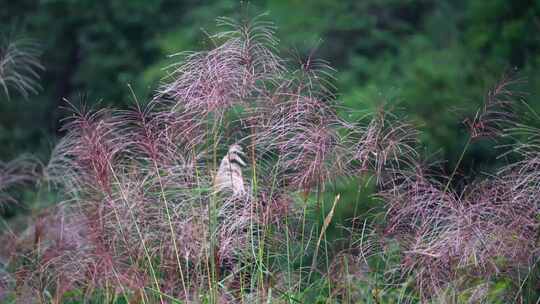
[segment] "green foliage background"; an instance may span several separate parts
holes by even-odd
[[[133,102],[127,84],[132,86],[140,100],[149,97],[164,73],[162,68],[173,62],[166,56],[181,51],[205,48],[205,32],[212,32],[215,26],[214,19],[219,16],[240,17],[268,11],[270,20],[275,21],[283,50],[296,56],[303,56],[315,50],[317,56],[327,59],[337,70],[337,88],[344,105],[360,111],[370,111],[383,104],[406,115],[421,131],[427,155],[438,152],[438,158],[447,159],[446,167],[450,172],[462,148],[465,136],[462,121],[480,105],[485,92],[504,72],[515,69],[529,82],[521,88],[528,93],[528,102],[536,109],[540,85],[540,1],[475,0],[469,1],[403,0],[311,0],[269,0],[246,3],[237,1],[116,0],[105,1],[85,0],[1,0],[0,5],[0,30],[5,38],[16,34],[35,39],[44,46],[42,60],[47,69],[42,79],[43,91],[29,100],[0,98],[0,159],[8,160],[24,152],[36,153],[45,160],[60,133],[63,98],[76,101],[83,96],[91,103],[124,107]],[[468,151],[462,166],[463,171],[480,173],[493,167],[497,161],[492,146],[479,144]]]

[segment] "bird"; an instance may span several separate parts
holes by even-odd
[[[221,161],[218,171],[214,179],[213,188],[217,192],[231,191],[234,196],[239,196],[245,194],[245,188],[242,173],[242,168],[247,166],[241,157],[245,156],[241,146],[237,144],[234,144],[229,147],[228,152]]]

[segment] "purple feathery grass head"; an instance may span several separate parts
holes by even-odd
[[[426,174],[425,169],[418,166],[409,171],[403,169],[389,182],[387,188],[378,193],[384,199],[387,204],[387,225],[386,232],[390,234],[405,235],[413,235],[426,226],[438,226],[446,221],[447,216],[459,205],[456,197],[454,193],[443,190],[444,186],[440,182]]]
[[[88,264],[92,259],[91,254],[91,245],[88,240],[88,231],[84,220],[72,212],[67,216],[62,205],[38,214],[24,231],[15,238],[13,256],[8,257],[17,267],[14,275],[17,288],[18,298],[29,297],[33,299],[40,298],[45,289],[49,290],[60,297],[64,292],[87,282]]]
[[[157,104],[152,103],[143,107],[138,104],[135,108],[125,111],[118,111],[113,119],[115,128],[125,140],[126,144],[126,152],[133,158],[141,160],[149,160],[156,165],[163,168],[174,165],[179,159],[186,163],[202,144],[206,137],[206,133],[205,129],[202,125],[202,119],[185,111],[180,113],[175,113],[160,109],[156,110]]]
[[[293,187],[300,189],[307,193],[316,186],[320,187],[319,191],[324,191],[324,183],[340,175],[341,170],[344,166],[340,165],[339,152],[341,141],[338,133],[331,125],[319,124],[309,124],[305,126],[301,126],[296,130],[292,130],[293,135],[280,145],[280,150],[283,152],[282,157],[283,168],[291,173],[286,173],[286,177],[290,180],[289,184]]]
[[[422,294],[427,298],[443,292],[449,287],[465,290],[476,279],[480,279],[484,282],[491,278],[503,275],[521,281],[519,273],[528,270],[538,257],[537,238],[539,226],[538,219],[538,189],[534,173],[530,176],[531,169],[530,156],[535,154],[534,145],[518,145],[513,148],[523,155],[523,160],[506,167],[494,176],[489,176],[486,180],[472,183],[459,194],[452,194],[443,190],[443,194],[451,196],[455,202],[454,206],[443,214],[443,221],[429,222],[425,229],[415,236],[415,246],[406,251],[406,261],[416,261],[405,265],[409,273],[414,273]],[[506,77],[489,92],[483,109],[477,113],[474,122],[470,127],[472,140],[479,137],[505,135],[530,129],[515,123],[515,101],[520,95],[510,90],[510,86],[518,81]]]
[[[84,106],[79,109],[70,104],[72,113],[62,129],[68,132],[56,148],[50,161],[47,170],[48,177],[53,181],[58,181],[72,185],[81,185],[101,192],[110,193],[112,169],[119,153],[124,149],[126,142],[120,137],[116,136],[111,119],[111,112],[105,109],[93,112],[89,110]]]
[[[538,232],[537,213],[531,209],[530,203],[519,199],[519,194],[514,191],[511,185],[506,185],[503,181],[495,179],[489,182],[479,184],[461,199],[459,208],[449,215],[443,231],[431,243],[423,245],[424,251],[434,254],[422,257],[439,267],[447,269],[447,274],[435,277],[431,272],[430,277],[419,277],[419,279],[443,289],[444,284],[436,284],[433,278],[445,283],[444,277],[458,280],[462,277],[490,279],[488,278],[503,274],[517,279],[520,272],[526,270],[533,263],[536,250],[535,237]]]
[[[27,185],[36,181],[39,177],[39,161],[33,157],[25,156],[20,157],[8,162],[0,162],[0,206],[4,206],[4,204],[16,202],[15,198],[8,193],[10,189],[20,186]]]
[[[344,157],[347,153],[340,131],[346,124],[339,118],[330,95],[323,87],[315,83],[322,80],[326,76],[316,77],[317,70],[294,72],[291,79],[286,79],[270,94],[263,98],[256,109],[256,128],[258,132],[255,139],[255,143],[261,150],[278,156],[281,178],[290,186],[307,193],[316,187],[324,188],[324,184],[332,179],[345,173]]]
[[[172,108],[198,112],[204,115],[208,113],[214,113],[220,116],[228,109],[237,104],[245,104],[265,90],[265,85],[282,72],[281,60],[274,54],[277,41],[274,37],[274,28],[272,24],[259,19],[255,19],[246,23],[239,23],[227,18],[220,18],[217,24],[231,29],[210,37],[218,46],[210,51],[187,54],[182,62],[171,66],[172,71],[158,92],[158,97],[165,97],[172,100]]]
[[[162,136],[163,129],[166,122],[155,115],[152,111],[152,105],[144,107],[137,103],[135,108],[125,111],[119,111],[114,118],[115,128],[124,132],[122,136],[128,140],[130,149],[127,152],[133,155],[133,157],[140,157],[147,158],[155,162],[161,162],[161,158],[169,156],[169,151],[167,143],[167,137]]]
[[[0,49],[0,86],[9,100],[10,96],[10,89],[13,89],[26,98],[31,94],[37,93],[40,88],[38,81],[40,77],[38,73],[45,69],[38,59],[41,53],[40,46],[34,41],[26,39],[20,39],[13,41],[7,41]]]
[[[361,132],[357,137],[356,143],[352,143],[355,150],[351,158],[351,164],[356,172],[363,173],[372,172],[375,176],[378,183],[382,184],[393,180],[393,175],[400,172],[401,167],[407,168],[414,167],[418,156],[416,149],[418,133],[410,124],[403,122],[395,116],[380,108],[365,128],[359,128]]]
[[[465,288],[470,280],[476,278],[488,279],[501,274],[512,276],[531,265],[537,252],[535,240],[538,230],[537,210],[535,206],[534,190],[517,186],[520,181],[513,176],[496,176],[487,181],[472,184],[461,194],[452,193],[436,180],[417,172],[394,181],[392,187],[379,193],[388,204],[386,233],[397,237],[403,252],[401,267],[404,275],[412,275],[416,278],[417,289],[424,298],[428,299],[443,292],[452,284],[466,284],[452,288]]]
[[[464,122],[466,125],[472,139],[485,137],[494,138],[503,134],[506,128],[513,126],[516,120],[516,110],[519,102],[523,94],[514,90],[514,86],[524,82],[522,79],[516,78],[511,75],[507,74],[491,89],[486,94],[483,105],[476,113],[472,119],[467,118]]]
[[[519,145],[516,150],[525,156],[523,161],[508,166],[496,176],[488,177],[486,181],[472,183],[458,194],[449,189],[444,176],[428,175],[420,166],[416,165],[414,149],[397,149],[401,152],[409,151],[400,166],[392,166],[390,179],[381,184],[382,189],[379,193],[387,205],[385,234],[394,236],[399,242],[402,252],[401,270],[403,278],[412,274],[416,281],[415,289],[425,301],[441,296],[449,289],[466,290],[475,279],[488,280],[499,275],[514,276],[531,265],[537,252],[535,241],[538,232],[537,207],[536,198],[539,188],[530,185],[535,185],[535,174],[523,174],[534,171],[535,150],[534,145]],[[480,137],[506,135],[509,127],[513,127],[510,131],[521,132],[525,129],[531,130],[515,123],[516,99],[522,96],[509,89],[519,81],[506,77],[487,94],[484,106],[468,124],[472,139]],[[370,134],[379,134],[368,127],[363,138],[378,138]],[[367,148],[361,155],[365,158],[373,153]]]
[[[504,167],[500,170],[499,175],[505,176],[514,183],[514,188],[523,191],[523,195],[531,195],[530,199],[534,199],[535,193],[540,193],[540,129],[534,126],[520,123],[516,123],[513,127],[506,130],[506,134],[510,136],[516,143],[512,145],[509,153],[513,153],[520,157],[519,161],[510,164]],[[531,109],[530,114],[532,114],[532,122],[540,120],[540,115]],[[540,204],[536,202],[537,208],[539,208]]]
[[[311,49],[305,57],[299,55],[297,60],[293,62],[298,64],[297,68],[293,69],[292,74],[286,83],[293,93],[311,98],[315,98],[324,100],[328,102],[335,100],[335,91],[337,91],[335,84],[336,80],[335,76],[336,70],[324,59],[316,57],[316,53],[319,48],[316,46]]]

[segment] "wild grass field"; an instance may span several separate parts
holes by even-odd
[[[263,15],[249,20],[218,19],[219,31],[209,36],[206,50],[175,54],[176,63],[166,68],[167,75],[149,100],[143,100],[133,92],[130,108],[89,108],[83,100],[65,100],[70,115],[62,122],[65,133],[45,164],[26,155],[0,165],[0,200],[5,204],[17,204],[15,191],[32,189],[39,210],[4,222],[1,238],[0,296],[4,303],[464,303],[540,303],[540,281],[538,263],[540,255],[540,131],[528,123],[540,119],[528,105],[519,74],[508,72],[481,97],[483,105],[461,125],[469,134],[454,170],[447,172],[441,168],[446,159],[424,153],[420,129],[397,109],[381,105],[376,111],[360,113],[346,107],[340,100],[331,64],[317,57],[289,58],[279,51],[274,24]],[[12,45],[0,53],[0,88],[26,95],[37,89],[41,66],[31,45]],[[495,173],[469,179],[458,170],[464,154],[479,142],[488,142],[503,164]]]

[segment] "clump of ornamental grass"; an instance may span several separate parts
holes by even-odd
[[[522,289],[538,259],[538,190],[535,172],[531,175],[524,172],[534,172],[534,156],[536,151],[533,144],[511,146],[524,156],[522,161],[511,165],[492,176],[475,181],[459,192],[452,190],[451,183],[457,171],[457,167],[447,179],[437,174],[430,174],[424,167],[417,165],[408,170],[400,170],[390,185],[379,194],[387,205],[385,231],[397,240],[401,248],[399,270],[404,278],[415,278],[414,287],[422,300],[455,301],[468,299],[472,301],[492,301],[494,294],[490,290],[490,283],[505,279],[514,282],[503,296],[508,301],[514,301],[521,296]],[[512,110],[516,108],[519,96],[508,88],[513,82],[511,78],[504,78],[487,96],[483,107],[477,113],[470,128],[470,135],[464,150],[468,148],[472,141],[482,136],[497,136],[511,134],[513,130],[521,130],[515,120],[515,114]],[[534,138],[533,132],[528,134]]]
[[[194,303],[203,300],[237,302],[240,298],[269,297],[275,280],[271,269],[276,265],[271,251],[304,237],[297,219],[286,220],[301,204],[305,210],[307,196],[314,191],[323,191],[325,184],[345,167],[344,157],[348,152],[338,131],[343,126],[326,87],[326,75],[317,71],[322,66],[312,58],[297,71],[277,55],[273,24],[257,19],[241,24],[223,17],[217,23],[230,29],[210,37],[216,47],[212,50],[186,54],[181,62],[170,67],[170,72],[152,100],[146,104],[137,101],[134,108],[127,110],[102,109],[97,111],[68,103],[71,114],[65,120],[66,135],[55,148],[43,177],[62,192],[65,198],[47,219],[65,224],[34,229],[28,237],[41,240],[33,243],[19,257],[33,262],[17,265],[16,297],[45,298],[51,294],[53,301],[61,301],[67,291],[82,290],[85,296],[103,296],[107,301],[120,297],[147,302],[168,302],[171,297]],[[234,166],[240,177],[216,187],[217,174],[225,181]],[[220,161],[228,151],[239,153],[218,170]],[[76,266],[78,275],[70,277],[71,265]],[[242,191],[234,191],[234,183],[242,182]],[[313,246],[311,239],[304,239],[303,246]],[[309,258],[303,251],[295,250],[305,260]],[[297,195],[298,191],[304,194],[303,202]],[[294,290],[281,290],[282,295]]]
[[[168,74],[150,101],[141,103],[134,95],[134,106],[129,109],[94,109],[68,102],[69,115],[64,122],[65,137],[56,146],[42,176],[64,200],[38,216],[23,234],[12,234],[13,250],[7,254],[6,297],[15,301],[63,302],[72,298],[110,302],[168,303],[177,300],[190,303],[314,302],[319,296],[338,302],[370,301],[379,302],[395,299],[402,302],[427,301],[442,297],[449,288],[466,292],[466,285],[481,279],[473,297],[482,298],[493,277],[519,277],[521,270],[532,265],[537,253],[537,199],[538,187],[534,149],[522,146],[524,161],[502,171],[498,176],[474,184],[459,193],[450,186],[456,171],[446,179],[427,173],[418,156],[417,130],[403,119],[383,109],[362,121],[345,122],[335,91],[332,68],[312,52],[298,63],[279,56],[273,25],[260,17],[240,23],[224,17],[217,21],[224,31],[210,37],[212,50],[179,54],[179,62],[167,68]],[[339,193],[329,201],[324,197],[342,180],[359,180],[373,176],[384,214],[361,220],[365,224],[348,226],[346,239],[331,240],[328,234],[341,200]],[[507,121],[505,96],[511,96],[505,85],[499,85],[472,121],[471,139],[498,130]]]

